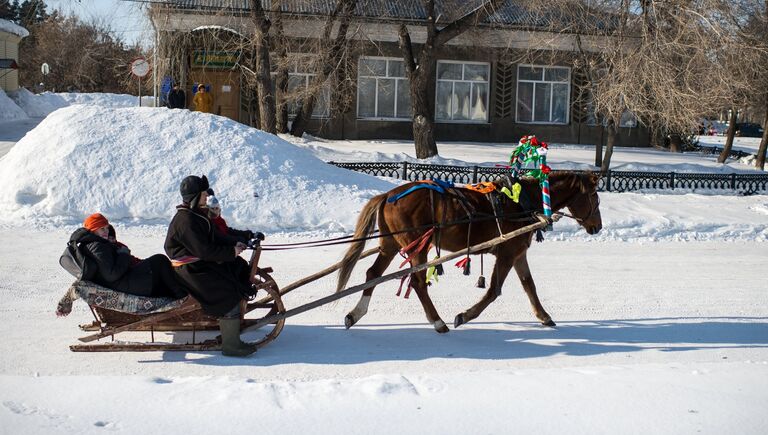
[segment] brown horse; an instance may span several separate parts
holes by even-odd
[[[377,223],[381,234],[378,256],[366,274],[366,281],[380,277],[401,249],[421,237],[429,226],[439,226],[432,236],[431,244],[447,251],[456,252],[497,237],[500,232],[507,233],[536,221],[531,215],[531,211],[541,211],[541,190],[537,180],[524,178],[520,180],[522,190],[520,203],[516,203],[502,194],[493,193],[488,195],[464,188],[449,189],[447,194],[436,193],[429,189],[418,189],[394,202],[386,200],[411,188],[418,183],[406,184],[374,197],[364,207],[357,221],[355,239],[363,238],[373,232]],[[503,283],[512,267],[514,267],[532,306],[535,315],[545,326],[556,326],[539,301],[525,254],[532,243],[533,233],[527,233],[498,245],[487,252],[497,256],[488,290],[478,303],[455,317],[454,326],[458,326],[478,317],[484,309],[500,295]],[[602,227],[597,190],[598,176],[568,172],[552,173],[549,179],[553,211],[568,208],[571,214],[589,234],[596,234]],[[435,309],[427,291],[426,270],[412,274],[411,283],[424,309],[428,320],[440,334],[450,331]],[[345,254],[339,274],[337,291],[344,289],[365,246],[365,240],[354,242]],[[344,317],[347,329],[358,322],[366,313],[374,287],[365,290],[357,306]],[[427,262],[428,248],[416,253],[412,258],[412,265]],[[508,177],[494,182],[499,188],[512,183]],[[471,214],[473,218],[471,224],[466,222]],[[524,209],[522,205],[528,203],[530,210]],[[498,220],[492,216],[502,216]]]

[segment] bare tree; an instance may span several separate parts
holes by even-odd
[[[315,60],[315,75],[305,97],[301,100],[300,110],[293,122],[290,133],[294,136],[301,137],[306,130],[308,121],[311,119],[317,97],[323,85],[332,73],[339,68],[347,45],[347,34],[358,0],[338,0],[334,10],[327,18],[323,33],[317,45]],[[339,23],[336,35],[330,47],[326,48],[331,38],[331,32],[338,17]]]
[[[426,41],[417,54],[413,46],[408,28],[405,24],[401,24],[399,31],[399,43],[405,63],[406,74],[409,81],[413,124],[413,133],[417,158],[427,158],[438,154],[437,148],[434,136],[434,116],[428,96],[428,84],[435,70],[435,60],[437,51],[449,41],[483,21],[495,11],[505,0],[488,0],[475,9],[455,19],[439,29],[437,19],[434,0],[424,0],[423,4],[426,14],[424,25],[426,29]]]
[[[272,88],[272,84],[270,62],[270,47],[268,36],[271,22],[267,17],[262,7],[261,0],[249,0],[250,14],[253,31],[252,43],[255,56],[255,73],[259,103],[259,111],[260,129],[273,134],[277,132],[275,123],[276,115],[276,107],[274,94]]]

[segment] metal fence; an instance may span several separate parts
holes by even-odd
[[[609,171],[601,176],[598,187],[600,191],[622,192],[649,189],[714,189],[731,191],[747,195],[764,192],[768,192],[768,174],[720,174],[698,173],[654,172],[620,171]],[[493,180],[508,172],[508,168],[498,167],[437,165],[406,162],[364,162],[356,163],[328,162],[335,166],[377,176],[383,176],[412,181],[431,179],[449,180],[458,183],[474,183]]]

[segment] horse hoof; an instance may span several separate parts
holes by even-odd
[[[457,314],[454,321],[454,328],[458,328],[460,326],[465,323],[464,320],[463,315],[461,314]]]
[[[449,328],[447,326],[442,320],[439,320],[434,323],[435,330],[439,333],[443,334],[449,332]]]
[[[556,325],[556,323],[550,319],[548,321],[542,322],[542,325],[549,327],[555,327]]]
[[[346,315],[344,320],[345,328],[348,329],[350,328],[356,323],[352,315],[347,314],[349,315]]]

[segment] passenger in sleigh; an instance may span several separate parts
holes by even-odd
[[[226,239],[231,238],[235,243],[238,242],[247,243],[252,239],[256,238],[260,240],[264,239],[263,233],[257,232],[255,233],[249,230],[240,230],[229,227],[224,219],[221,215],[222,212],[220,203],[214,193],[213,189],[208,189],[208,196],[206,202],[206,206],[209,218],[214,225],[218,235]]]
[[[90,257],[97,266],[96,274],[90,280],[99,285],[118,291],[135,295],[153,297],[170,297],[176,299],[186,296],[187,292],[174,271],[168,258],[161,254],[157,254],[143,260],[137,258],[131,255],[130,249],[124,244],[109,239],[110,225],[107,219],[100,213],[94,213],[86,218],[82,227],[73,233],[70,240],[85,246]]]
[[[222,354],[230,356],[247,356],[256,351],[256,345],[242,342],[240,338],[240,302],[254,293],[249,279],[250,269],[240,255],[247,245],[237,238],[219,233],[215,225],[208,216],[207,201],[210,187],[206,177],[188,176],[181,181],[180,190],[183,203],[177,207],[177,211],[169,226],[164,249],[190,292],[200,303],[204,312],[219,318],[222,341]]]

